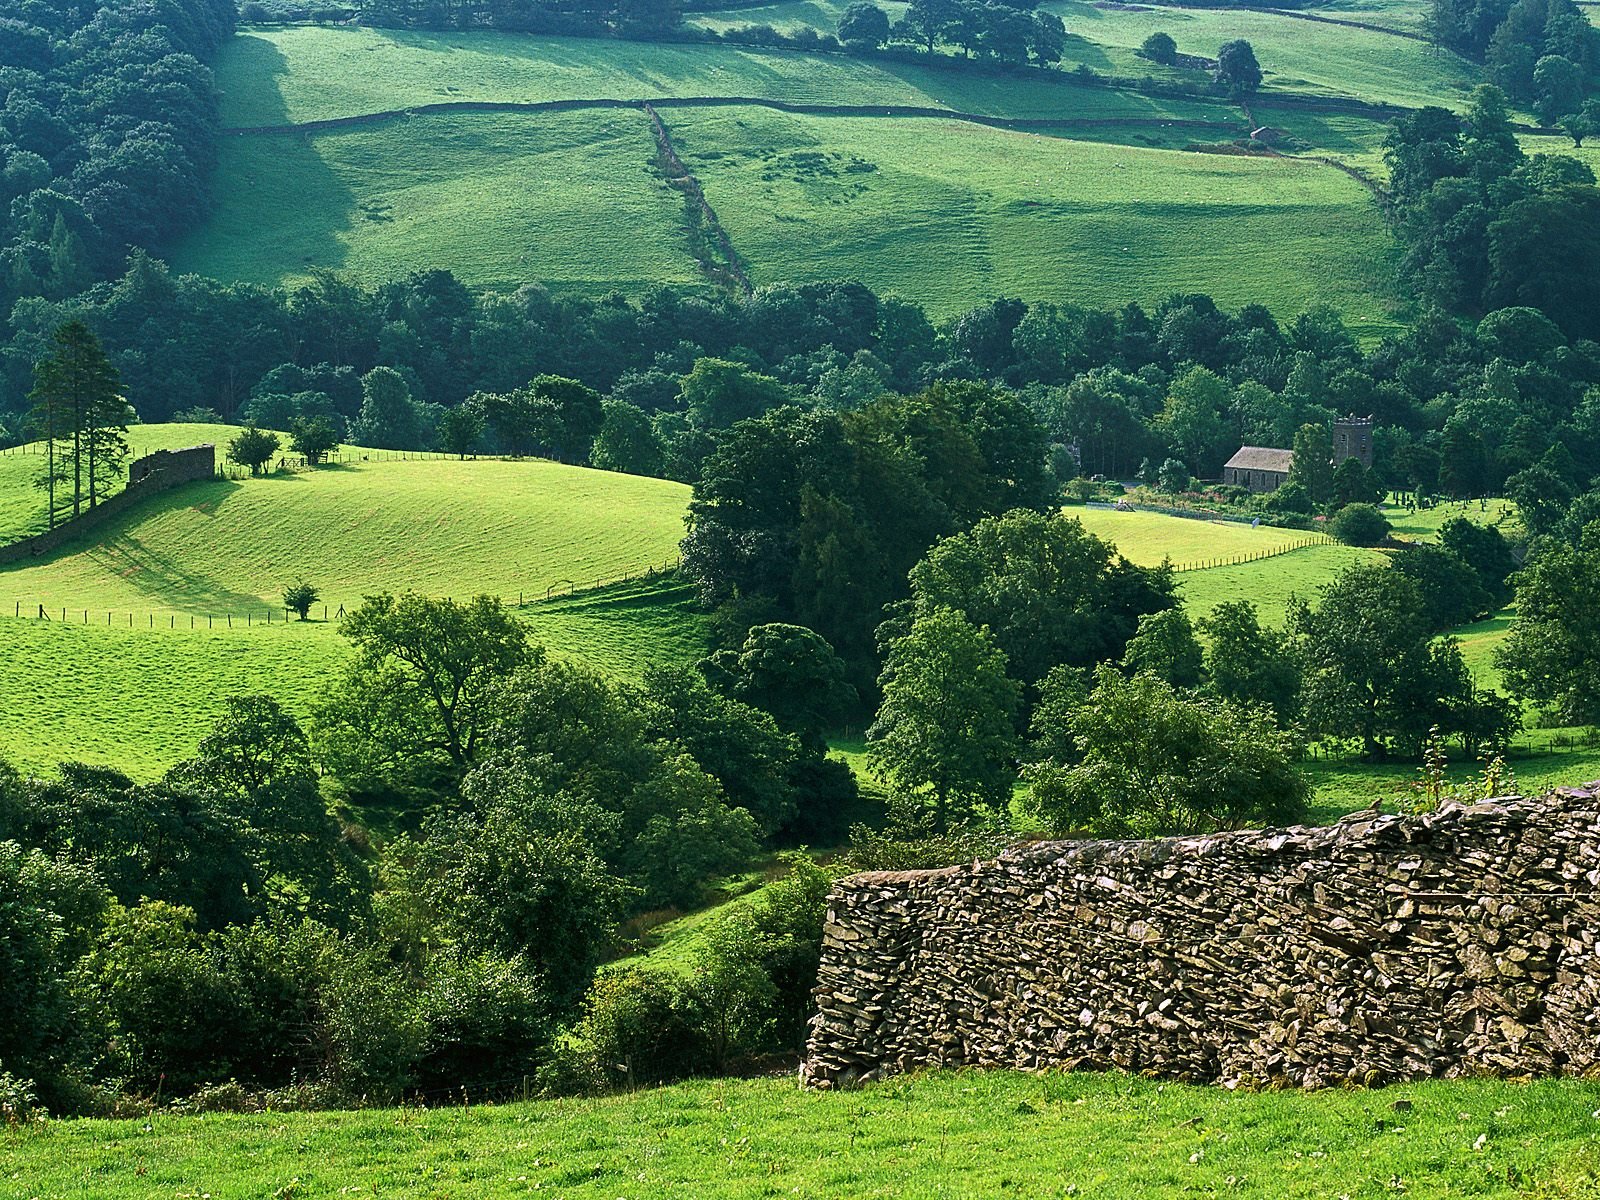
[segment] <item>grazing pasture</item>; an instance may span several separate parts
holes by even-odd
[[[294,27],[246,32],[234,38],[220,53],[217,68],[225,126],[236,129],[348,118],[430,104],[471,102],[524,103],[607,99],[625,101],[739,97],[802,104],[930,107],[1016,118],[1183,117],[1243,122],[1239,109],[1220,100],[1162,98],[1082,86],[1057,75],[975,69],[971,65],[863,59],[780,50],[683,43],[661,44],[576,38],[551,38],[482,31],[450,33],[393,30]]]
[[[1163,30],[1173,37],[1182,53],[1213,57],[1223,42],[1237,38],[1249,40],[1265,73],[1264,89],[1356,98],[1367,102],[1409,106],[1436,104],[1461,109],[1471,88],[1481,81],[1481,69],[1454,53],[1411,38],[1344,25],[1334,25],[1276,13],[1217,8],[1178,8],[1137,5],[1101,7],[1083,0],[1056,0],[1043,6],[1061,16],[1068,29],[1102,45],[1136,48],[1152,33]],[[1337,20],[1364,21],[1356,14],[1328,13]]]
[[[851,277],[916,298],[940,318],[1002,293],[1099,305],[1157,301],[1174,291],[1206,291],[1231,306],[1261,301],[1285,318],[1320,300],[1336,304],[1366,339],[1395,327],[1392,249],[1377,206],[1361,183],[1322,163],[1184,151],[1223,148],[1249,131],[1247,114],[1222,98],[1175,98],[1083,84],[1066,71],[1005,71],[952,60],[880,59],[689,43],[661,44],[513,35],[295,27],[245,32],[227,45],[217,65],[225,125],[236,130],[335,121],[299,134],[245,133],[223,139],[214,215],[173,251],[180,269],[270,285],[331,267],[373,284],[425,264],[450,269],[470,286],[510,288],[532,279],[591,293],[701,278],[683,231],[682,199],[660,180],[649,123],[635,107],[407,113],[422,105],[655,103],[755,284]],[[1449,101],[1467,83],[1431,59],[1425,72],[1407,57],[1427,48],[1405,38],[1258,14],[1177,10],[1131,13],[1070,4],[1068,60],[1105,73],[1156,70],[1131,56],[1152,20],[1189,21],[1189,40],[1219,37],[1226,22],[1264,21],[1326,71],[1308,86],[1357,95],[1400,79],[1427,99]],[[1283,108],[1282,123],[1307,144],[1372,168],[1382,125],[1367,118]],[[988,120],[1052,122],[1024,132],[903,111],[970,113]],[[821,20],[829,6],[801,4],[781,21]],[[774,111],[770,103],[828,107],[828,115]],[[1327,38],[1357,45],[1342,57],[1316,48]],[[763,19],[758,9],[714,19]]]
[[[307,277],[313,267],[337,269],[373,284],[405,274],[422,263],[449,268],[470,285],[514,288],[531,279],[598,293],[617,288],[638,292],[658,283],[687,283],[696,278],[696,265],[681,244],[682,201],[651,170],[654,143],[645,114],[634,110],[599,110],[568,113],[418,116],[308,135],[224,139],[214,215],[176,249],[177,267],[224,278],[270,284]]]
[[[344,465],[254,479],[195,484],[161,495],[41,559],[0,570],[0,657],[8,666],[7,702],[0,714],[0,754],[37,766],[73,757],[154,773],[190,751],[225,696],[265,690],[304,716],[329,675],[348,654],[336,631],[337,609],[383,589],[465,599],[485,591],[517,604],[535,639],[552,649],[634,677],[655,662],[691,662],[706,651],[703,624],[688,587],[655,577],[542,603],[547,590],[563,593],[674,561],[689,489],[680,484],[535,461],[358,461]],[[302,576],[323,592],[312,622],[284,622],[281,590]],[[151,426],[130,431],[135,444],[191,444],[203,427]]]
[[[1391,245],[1376,207],[1359,183],[1329,166],[1292,160],[1193,154],[1038,137],[950,122],[803,116],[763,110],[703,110],[674,112],[667,119],[686,165],[697,175],[756,283],[858,276],[871,287],[917,297],[937,316],[958,312],[995,295],[1022,295],[1113,308],[1132,299],[1153,303],[1174,292],[1206,291],[1228,306],[1258,301],[1286,318],[1320,301],[1341,306],[1348,324],[1366,334],[1391,327],[1384,298],[1391,278]]]

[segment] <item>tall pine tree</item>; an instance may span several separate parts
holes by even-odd
[[[69,507],[73,517],[94,506],[109,492],[119,478],[126,459],[126,405],[121,396],[118,373],[87,326],[77,319],[59,326],[52,335],[53,351],[35,365],[34,422],[47,448],[46,472],[37,484],[49,494],[49,525],[55,526]]]

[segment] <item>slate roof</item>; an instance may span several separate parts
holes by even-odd
[[[1286,474],[1290,471],[1293,457],[1292,450],[1246,446],[1240,448],[1225,465],[1225,469],[1231,468],[1235,469],[1278,472]]]

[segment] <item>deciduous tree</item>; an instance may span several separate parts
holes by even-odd
[[[904,793],[930,802],[934,827],[940,831],[980,807],[1003,812],[1016,774],[1018,742],[1012,721],[1020,700],[1020,686],[1006,675],[1006,657],[988,633],[951,608],[936,608],[918,617],[891,649],[881,680],[884,700],[867,738],[872,763]]]

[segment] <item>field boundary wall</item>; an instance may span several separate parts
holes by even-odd
[[[1153,840],[1037,843],[986,861],[934,871],[862,873],[837,881],[829,900],[811,1039],[802,1077],[815,1086],[835,1086],[921,1067],[1112,1068],[1241,1086],[1373,1084],[1426,1077],[1588,1074],[1600,1069],[1600,784],[1530,798],[1510,797],[1405,817],[1363,813],[1334,825]]]
[[[207,444],[178,450],[159,450],[132,461],[129,466],[129,481],[124,490],[102,501],[93,508],[44,532],[0,547],[0,565],[22,561],[46,553],[79,536],[96,528],[147,498],[189,482],[214,478],[216,474],[215,446]]]

